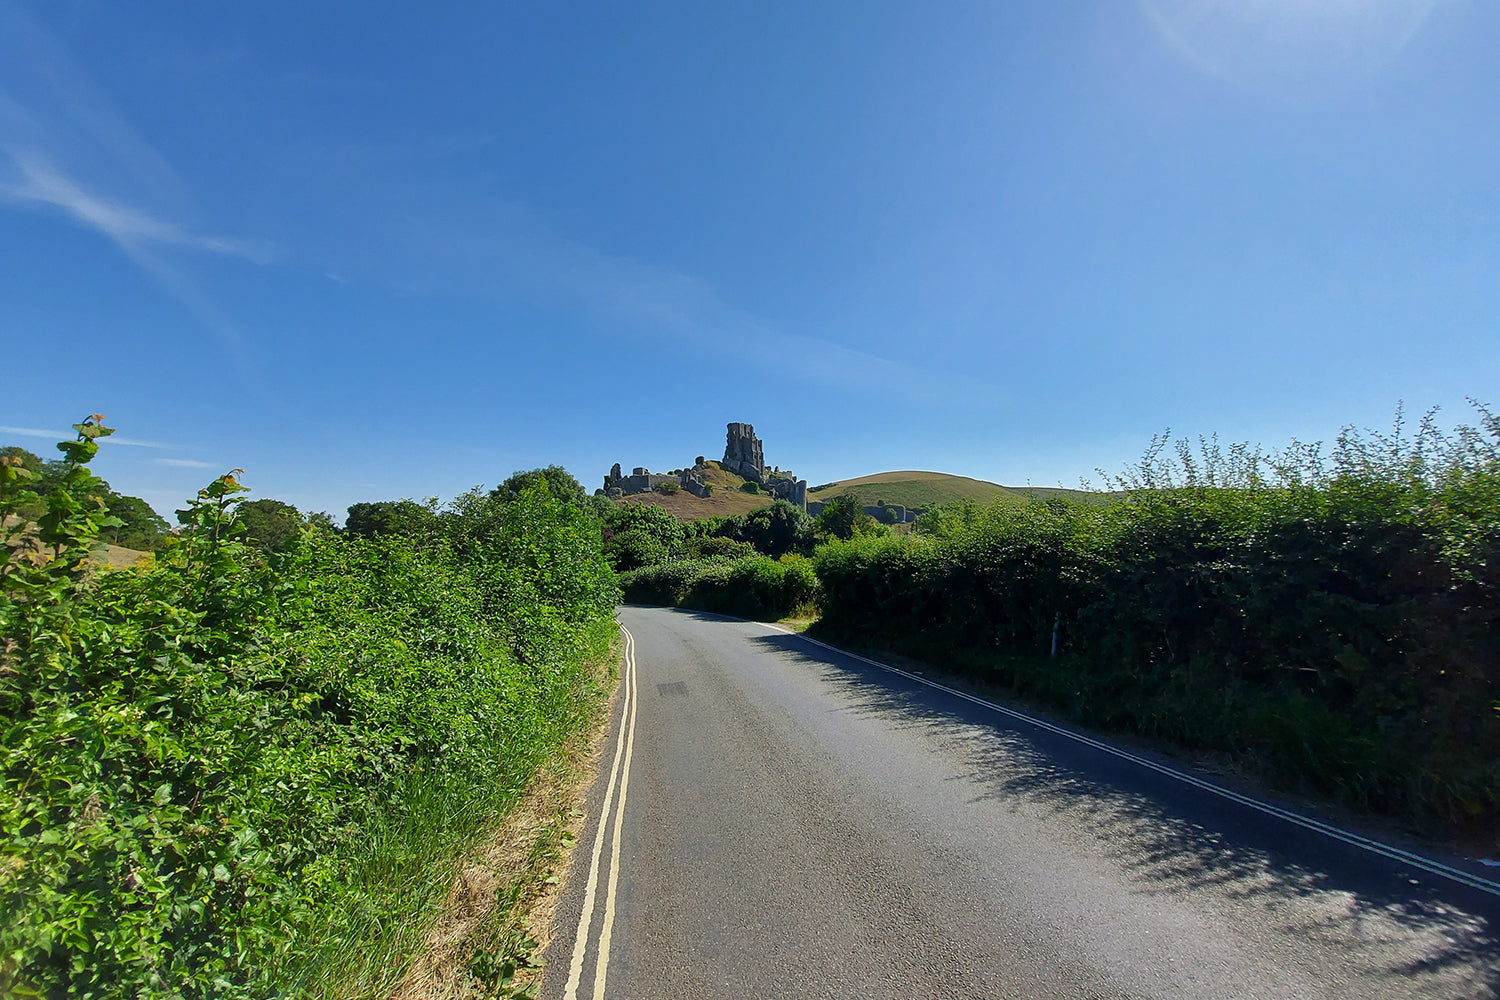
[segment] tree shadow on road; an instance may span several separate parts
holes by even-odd
[[[772,634],[752,637],[752,642],[798,668],[812,671],[839,694],[844,710],[875,717],[894,728],[923,730],[923,737],[964,766],[948,780],[967,782],[980,790],[971,802],[989,802],[1017,813],[1063,820],[1127,875],[1136,892],[1148,894],[1208,893],[1234,906],[1255,907],[1283,932],[1339,949],[1357,966],[1361,955],[1380,955],[1379,965],[1363,972],[1408,977],[1412,996],[1500,997],[1500,899],[1425,871],[1352,848],[1323,835],[1200,790],[1137,764],[928,686],[909,675],[889,671],[815,646],[798,635]],[[717,616],[699,615],[704,621],[724,621]]]

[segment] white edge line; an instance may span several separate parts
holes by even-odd
[[[564,1000],[576,1000],[587,950],[588,934],[595,906],[600,863],[603,852],[603,845],[625,743],[627,718],[631,705],[633,690],[630,680],[633,671],[632,636],[621,626],[626,637],[625,656],[625,702],[622,708],[621,725],[592,854],[588,879],[572,955],[569,975],[564,991]]]
[[[846,650],[774,623],[750,622],[769,627],[855,660],[863,662],[1028,724],[1067,738],[1149,769],[1225,799],[1251,808],[1385,858],[1411,866],[1493,895],[1500,896],[1500,883],[1482,877],[1385,843],[1379,842],[1266,802],[1255,799],[1044,720],[981,698],[964,691],[931,680],[916,674]]]
[[[598,940],[593,995],[594,1000],[603,1000],[612,939],[612,928],[615,916],[617,888],[620,864],[623,819],[625,814],[639,698],[634,637],[621,625],[629,639],[630,684],[633,692],[630,704],[629,730],[625,744],[625,752],[619,788],[619,798],[614,820],[609,874],[605,898],[605,907]]]

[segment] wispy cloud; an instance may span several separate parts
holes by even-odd
[[[217,468],[218,466],[213,463],[188,459],[161,458],[155,460],[155,464],[166,466],[203,469],[206,468]]]
[[[554,255],[553,278],[577,300],[627,328],[687,344],[805,382],[825,386],[868,391],[947,408],[968,408],[994,399],[994,388],[967,376],[925,368],[813,336],[780,329],[724,301],[707,283],[677,270],[602,254],[570,241],[554,240],[549,252]]]
[[[341,274],[362,254],[387,254],[364,262],[369,268],[409,287],[507,299],[542,300],[547,306],[590,313],[597,331],[622,339],[663,341],[811,385],[852,389],[948,409],[970,409],[994,403],[995,387],[966,375],[927,368],[798,331],[783,329],[726,300],[711,284],[681,270],[600,251],[558,233],[520,207],[477,198],[467,204],[465,216],[458,217],[444,205],[428,203],[424,194],[405,188],[388,192],[387,212],[363,214],[395,229],[368,236],[362,248],[346,247],[336,263]]]
[[[275,257],[270,243],[206,233],[179,220],[191,214],[185,186],[163,157],[133,129],[91,82],[87,72],[52,34],[16,3],[0,3],[0,203],[15,208],[52,210],[105,236],[219,337],[244,368],[246,364],[241,339],[231,323],[187,275],[164,256],[167,251],[185,251],[233,257],[264,265]]]
[[[47,438],[56,441],[77,437],[75,433],[42,429],[11,426],[0,426],[0,433],[7,433],[21,436]]]
[[[0,144],[10,159],[15,172],[10,180],[0,179],[0,199],[15,203],[51,206],[62,210],[75,221],[100,231],[127,252],[134,254],[144,245],[155,244],[239,257],[257,263],[268,263],[273,257],[269,244],[191,233],[174,224],[87,190],[38,152],[17,148],[0,140]]]
[[[0,432],[27,437],[47,438],[53,441],[70,440],[76,438],[76,432],[12,426],[0,426]],[[170,447],[165,444],[115,435],[100,439],[110,445],[151,448],[155,449]]]

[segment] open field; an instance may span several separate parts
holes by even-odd
[[[123,569],[133,567],[150,553],[110,544],[97,554],[96,558],[115,569]]]
[[[150,553],[111,544],[106,544],[94,554],[95,561],[115,569],[126,569],[134,566]],[[3,526],[9,527],[20,522],[18,518],[6,515],[3,519]],[[36,531],[36,524],[28,522],[26,534]]]

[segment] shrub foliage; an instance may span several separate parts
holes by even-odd
[[[616,591],[595,518],[534,483],[509,497],[468,495],[444,510],[390,504],[345,537],[325,528],[305,528],[276,555],[247,546],[235,510],[242,488],[235,472],[216,479],[184,511],[184,529],[145,571],[100,572],[89,559],[91,546],[112,524],[87,463],[110,430],[93,416],[61,447],[68,467],[33,530],[14,523],[0,549],[0,831],[0,995],[64,997],[334,996],[356,979],[365,993],[388,991],[414,941],[392,937],[445,884],[453,852],[512,800],[540,762],[592,713],[596,692],[583,661],[607,650]],[[38,503],[20,464],[0,465],[0,514]],[[411,533],[374,531],[386,513]]]
[[[816,602],[818,587],[810,559],[793,555],[776,560],[763,556],[731,558],[679,559],[625,573],[620,578],[626,602],[678,606],[760,620],[775,621]]]

